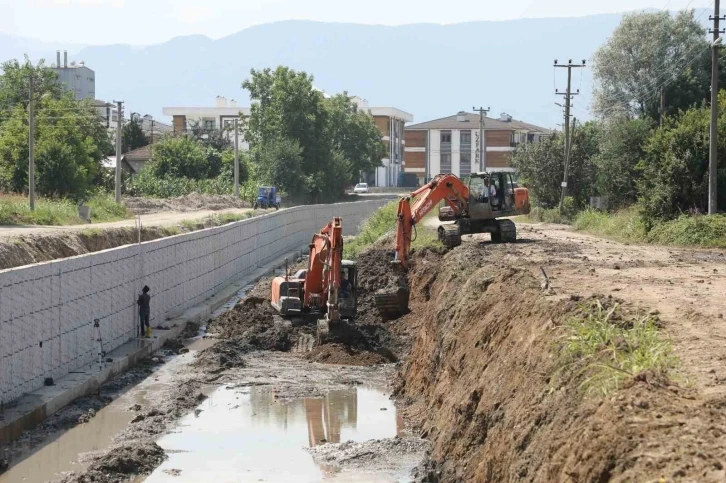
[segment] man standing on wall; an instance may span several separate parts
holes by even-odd
[[[142,293],[137,300],[137,304],[139,307],[139,323],[140,337],[150,337],[150,298],[149,292],[150,290],[148,286],[143,286]]]

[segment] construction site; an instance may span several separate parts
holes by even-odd
[[[722,330],[726,303],[726,257],[722,251],[625,244],[572,231],[562,225],[528,224],[516,218],[530,211],[526,188],[515,188],[505,173],[480,173],[465,184],[453,175],[443,175],[398,201],[381,200],[293,208],[218,227],[0,272],[0,303],[4,323],[19,335],[22,347],[3,346],[0,481],[110,482],[225,481],[497,482],[726,481],[726,352]],[[144,283],[151,288],[152,339],[137,339],[136,297]],[[355,237],[386,209],[394,213],[385,231],[364,245]],[[513,188],[496,198],[487,194],[490,179]],[[26,294],[45,294],[29,303]]]

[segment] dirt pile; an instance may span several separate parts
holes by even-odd
[[[430,445],[426,440],[415,438],[395,438],[374,440],[358,443],[351,441],[340,443],[319,445],[306,449],[318,464],[339,469],[353,469],[371,471],[379,471],[383,469],[401,467],[401,460],[419,461]]]
[[[403,318],[404,323],[421,327],[398,378],[397,395],[406,406],[406,417],[433,446],[417,475],[417,481],[437,482],[474,481],[600,482],[605,481],[673,481],[725,481],[726,425],[725,402],[703,400],[695,392],[649,378],[647,374],[638,374],[619,390],[606,396],[586,396],[581,389],[583,374],[559,363],[557,346],[564,336],[563,323],[579,313],[578,301],[545,297],[533,269],[516,258],[501,257],[491,249],[467,242],[437,262],[432,257],[427,264],[417,262],[410,272],[412,313]]]
[[[127,482],[132,477],[149,474],[166,459],[165,451],[154,442],[131,442],[121,444],[113,447],[101,457],[92,463],[84,473],[76,475],[70,475],[60,483],[116,483]]]
[[[126,206],[135,214],[146,214],[167,211],[175,211],[180,212],[206,210],[221,210],[235,208],[247,208],[251,207],[250,203],[239,198],[229,195],[211,195],[207,194],[191,193],[191,194],[175,198],[167,199],[146,198],[138,197],[125,197],[123,201]]]

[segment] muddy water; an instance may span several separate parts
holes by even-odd
[[[384,392],[374,388],[359,387],[345,390],[330,391],[324,398],[309,398],[282,400],[277,398],[273,388],[236,388],[229,386],[220,388],[192,414],[183,419],[177,432],[164,437],[157,442],[169,453],[169,459],[146,479],[146,483],[215,481],[222,482],[275,482],[356,481],[356,474],[337,475],[334,469],[318,466],[304,448],[321,444],[387,438],[402,434],[404,425],[393,404]],[[406,481],[410,468],[403,468],[395,475],[366,475],[363,481]]]
[[[0,483],[14,483],[23,481],[32,482],[39,482],[51,480],[58,476],[61,472],[82,470],[86,465],[79,461],[78,454],[105,449],[111,442],[112,438],[126,427],[135,414],[127,409],[135,403],[145,404],[145,390],[141,390],[131,394],[125,395],[98,411],[94,417],[87,423],[79,425],[67,431],[58,433],[49,437],[46,444],[40,448],[29,448],[26,454],[21,455],[15,462],[11,460],[12,467],[5,473],[0,476]]]

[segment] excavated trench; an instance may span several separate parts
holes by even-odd
[[[425,249],[413,254],[409,273],[410,313],[386,321],[375,309],[375,292],[392,284],[391,251],[378,247],[359,255],[359,315],[355,323],[334,327],[329,342],[313,348],[315,325],[281,319],[269,304],[269,279],[260,281],[244,298],[208,322],[206,337],[185,358],[180,370],[168,376],[164,393],[144,396],[156,402],[134,409],[136,421],[115,441],[111,451],[84,459],[87,469],[64,478],[63,482],[122,481],[139,474],[148,481],[194,481],[235,479],[239,481],[415,481],[419,482],[502,481],[564,482],[645,481],[725,481],[726,416],[724,400],[706,400],[678,379],[647,371],[628,375],[621,386],[605,395],[583,392],[586,372],[580,363],[563,364],[560,354],[568,323],[583,318],[588,304],[623,305],[622,314],[612,323],[632,325],[636,311],[625,302],[602,296],[558,296],[542,285],[540,266],[527,253],[576,255],[576,248],[548,241],[500,246],[469,239],[453,251]],[[276,461],[291,461],[292,469],[286,474]],[[130,470],[138,459],[153,462]],[[121,448],[120,457],[108,459]]]

